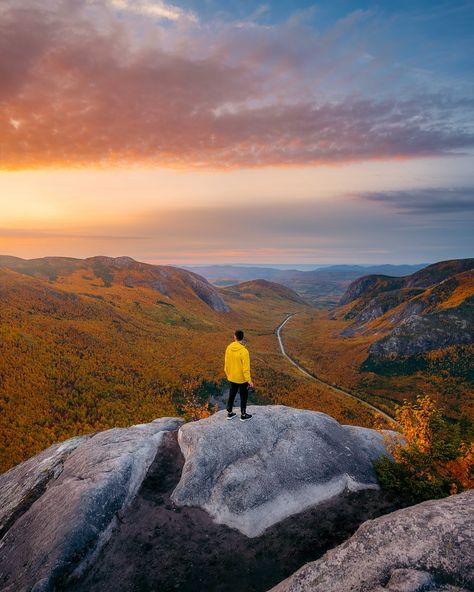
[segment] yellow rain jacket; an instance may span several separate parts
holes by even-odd
[[[225,359],[224,370],[229,381],[237,383],[252,382],[250,371],[250,357],[247,348],[239,342],[235,341],[227,346],[225,353]]]

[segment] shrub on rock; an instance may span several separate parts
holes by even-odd
[[[420,501],[448,496],[474,487],[474,444],[463,439],[458,425],[451,425],[447,423],[435,402],[428,396],[419,396],[415,402],[405,401],[396,412],[396,418],[401,426],[405,442],[392,439],[387,445],[393,457],[393,461],[385,456],[376,460],[374,464],[378,479],[382,487],[397,493],[411,501]]]

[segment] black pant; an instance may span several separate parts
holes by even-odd
[[[248,394],[248,382],[240,383],[230,382],[230,386],[229,395],[227,406],[227,410],[229,413],[232,412],[233,407],[235,398],[238,391],[240,392],[241,413],[244,414],[246,413],[246,409]]]

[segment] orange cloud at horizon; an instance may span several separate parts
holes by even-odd
[[[45,256],[88,257],[97,255],[120,256],[127,255],[141,261],[172,264],[248,262],[260,263],[389,262],[422,262],[469,255],[471,239],[470,217],[473,189],[426,189],[427,179],[448,184],[451,179],[435,161],[413,164],[406,170],[407,178],[397,179],[395,165],[347,167],[337,186],[333,169],[328,169],[326,178],[321,171],[307,170],[303,178],[294,171],[279,171],[264,184],[264,171],[223,173],[206,196],[204,189],[209,187],[206,173],[198,184],[201,173],[140,172],[117,174],[110,172],[99,177],[94,172],[18,173],[0,173],[0,195],[9,195],[0,225],[0,254],[17,256],[29,259]],[[178,193],[145,192],[145,188],[160,186],[160,180],[169,190],[174,189]],[[462,164],[459,160],[449,172],[461,180]],[[418,185],[418,189],[403,189],[403,182]],[[311,190],[321,184],[321,193]],[[384,190],[390,180],[392,191]]]

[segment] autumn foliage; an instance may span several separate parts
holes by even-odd
[[[417,397],[415,402],[406,401],[396,410],[396,418],[401,427],[403,439],[387,439],[387,445],[393,457],[393,461],[387,457],[383,457],[374,463],[381,486],[414,501],[443,497],[474,487],[474,444],[461,436],[460,424],[448,424],[443,417],[441,410],[431,398],[425,395]]]
[[[429,352],[424,355],[425,367],[410,374],[399,374],[385,375],[360,370],[370,345],[384,334],[384,325],[376,326],[380,333],[373,332],[344,337],[340,334],[351,324],[344,317],[345,307],[332,311],[312,309],[301,313],[294,317],[285,325],[284,334],[286,347],[291,356],[311,372],[326,381],[343,387],[392,415],[405,398],[414,401],[417,396],[426,394],[443,406],[443,412],[451,421],[472,423],[474,419],[473,377],[474,345],[455,346],[447,347],[437,351]],[[405,369],[409,363],[404,361]]]
[[[374,427],[374,412],[360,403],[302,376],[280,353],[274,330],[289,313],[298,312],[285,326],[283,336],[288,352],[308,369],[330,383],[342,385],[391,414],[394,404],[410,391],[413,396],[421,387],[430,395],[435,391],[447,402],[451,417],[470,416],[469,397],[462,383],[438,373],[428,386],[424,375],[416,385],[403,379],[365,375],[362,384],[359,368],[368,344],[366,335],[343,340],[339,333],[348,323],[306,305],[286,289],[267,282],[248,282],[219,291],[231,311],[223,313],[214,310],[193,290],[193,280],[182,270],[165,267],[161,274],[142,263],[108,262],[97,257],[90,260],[51,258],[26,261],[10,258],[0,269],[0,473],[54,443],[79,434],[151,421],[160,416],[181,416],[188,420],[200,419],[214,412],[217,398],[226,398],[228,386],[223,371],[223,355],[236,327],[245,329],[255,383],[253,402],[264,404],[282,404],[327,413],[342,423]],[[447,470],[462,472],[462,467],[446,464]]]
[[[236,327],[244,327],[251,357],[255,384],[254,401],[258,403],[278,403],[326,412],[342,422],[371,426],[374,418],[362,405],[306,379],[280,355],[275,328],[287,314],[309,308],[269,285],[221,291],[232,311],[219,313],[199,299],[171,268],[167,271],[171,297],[165,297],[142,270],[129,270],[125,276],[122,269],[100,267],[85,260],[38,261],[37,266],[49,264],[46,271],[40,267],[25,273],[0,268],[0,473],[54,443],[70,437],[109,428],[147,422],[162,416],[181,416],[187,420],[199,419],[214,412],[216,398],[226,398],[228,385],[223,372],[224,351]]]
[[[204,395],[202,392],[202,386],[199,381],[191,377],[186,377],[183,381],[181,402],[178,406],[178,412],[188,421],[194,421],[206,418],[218,411],[217,410],[217,404],[211,402],[204,392]]]

